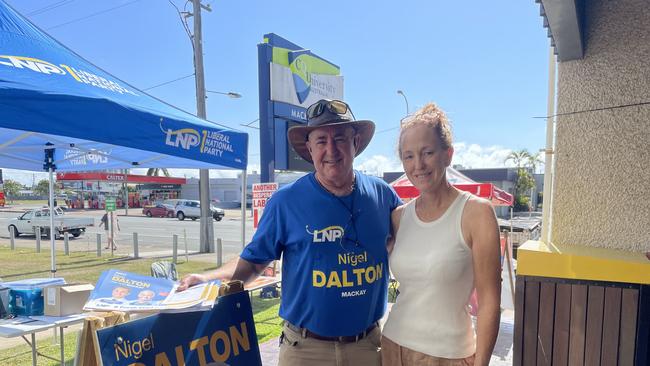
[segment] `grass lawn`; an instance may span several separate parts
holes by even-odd
[[[148,275],[151,263],[165,258],[133,260],[127,257],[112,257],[108,256],[98,257],[93,253],[73,253],[69,256],[64,256],[61,251],[57,256],[57,276],[65,278],[67,282],[84,282],[95,283],[102,271],[109,269],[118,269]],[[50,263],[49,250],[38,253],[30,249],[18,249],[11,251],[8,246],[0,246],[0,277],[4,281],[11,281],[29,278],[50,276]],[[279,336],[281,331],[281,320],[278,316],[279,299],[260,299],[256,292],[252,299],[252,304],[258,339],[259,344]],[[31,365],[31,348],[26,344],[7,349],[0,349],[0,365]],[[202,272],[217,268],[214,264],[192,261],[190,256],[190,262],[179,261],[177,268],[180,276],[190,273]],[[67,331],[65,337],[65,349],[66,365],[72,365],[76,352],[77,332]],[[55,359],[59,358],[59,346],[54,344],[51,338],[37,341],[39,352]],[[38,365],[59,365],[56,361],[42,357],[38,357]],[[0,339],[0,348],[2,348],[2,339]]]
[[[8,199],[5,196],[6,205],[16,206],[17,205],[44,205],[44,206],[48,205],[48,200],[22,200],[18,199],[14,200]]]

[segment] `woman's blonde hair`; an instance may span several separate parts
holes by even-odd
[[[401,159],[401,143],[404,132],[408,129],[415,126],[424,125],[431,127],[434,131],[439,140],[443,149],[449,149],[452,145],[452,135],[450,122],[447,117],[444,111],[438,107],[435,103],[428,103],[412,115],[405,118],[401,123],[400,130],[398,152]]]

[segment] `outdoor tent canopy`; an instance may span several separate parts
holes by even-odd
[[[247,164],[248,135],[198,118],[161,101],[131,86],[88,62],[36,27],[4,2],[0,0],[0,167],[50,172],[50,201],[52,201],[52,171],[79,171],[153,167],[186,168],[239,169],[245,171]],[[54,240],[52,239],[52,271],[56,270],[54,258]]]
[[[455,187],[463,191],[469,192],[475,195],[490,201],[496,206],[511,206],[514,201],[513,196],[490,183],[477,183],[451,167],[447,167],[447,180]],[[401,198],[416,198],[419,194],[418,188],[414,187],[405,174],[400,177],[390,184]]]
[[[228,129],[198,118],[154,98],[116,78],[88,62],[36,27],[0,0],[0,137],[0,165],[9,168],[33,170],[43,170],[43,146],[49,142],[54,150],[57,171],[114,169],[140,167],[246,169],[248,134]]]

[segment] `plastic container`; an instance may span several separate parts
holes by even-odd
[[[65,284],[64,278],[34,278],[25,280],[4,283],[3,285],[9,288],[9,312],[18,316],[23,316],[44,315],[44,306],[43,289],[48,286]]]

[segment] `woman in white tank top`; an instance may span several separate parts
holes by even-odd
[[[399,141],[399,154],[408,178],[420,192],[420,197],[393,211],[392,217],[395,240],[391,249],[390,268],[400,285],[400,293],[384,327],[382,341],[382,365],[387,366],[432,365],[488,365],[498,332],[500,316],[500,259],[498,227],[492,206],[489,202],[456,189],[446,180],[446,169],[451,163],[453,152],[449,123],[443,111],[433,104],[428,104],[402,123]],[[479,306],[475,333],[469,312],[468,303],[474,287],[477,291]]]

